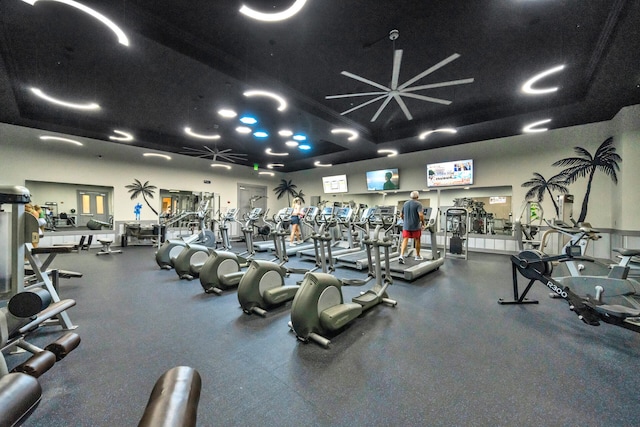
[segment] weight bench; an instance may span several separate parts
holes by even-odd
[[[79,345],[80,337],[75,333],[70,332],[64,335],[54,342],[42,349],[25,340],[26,336],[53,318],[60,315],[66,310],[75,305],[75,301],[70,299],[56,302],[51,304],[52,296],[44,289],[39,289],[35,292],[27,291],[16,294],[9,301],[6,308],[0,309],[0,377],[9,373],[2,351],[17,347],[34,354],[28,360],[16,367],[11,371],[26,373],[34,377],[38,377],[51,368],[55,362],[61,360]]]
[[[120,250],[111,250],[110,246],[113,242],[113,240],[109,239],[98,239],[98,240],[102,245],[102,247],[96,255],[112,254],[117,253],[122,253],[122,251]]]

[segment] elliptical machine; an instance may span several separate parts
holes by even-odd
[[[206,228],[206,219],[209,200],[201,202],[198,210],[195,214],[199,223],[199,232],[192,235],[184,239],[167,239],[158,249],[155,254],[155,259],[160,268],[165,269],[172,269],[174,261],[186,246],[194,244],[211,248],[215,247],[216,243],[215,234]],[[195,213],[192,212],[181,216],[171,222],[175,222]],[[189,272],[189,264],[181,265],[182,272]]]
[[[238,285],[238,299],[244,313],[249,314],[255,313],[263,317],[267,316],[267,309],[281,305],[293,299],[299,288],[300,284],[290,285],[285,285],[285,278],[292,274],[306,274],[309,269],[296,269],[287,267],[286,264],[289,260],[286,249],[286,239],[289,233],[284,227],[277,227],[272,232],[274,248],[277,258],[271,261],[261,260],[252,260],[249,267],[242,277]],[[280,222],[287,223],[291,214],[291,207],[278,214]]]
[[[393,283],[390,271],[388,250],[393,243],[387,239],[376,235],[369,243],[375,251],[376,265],[380,266],[380,247],[385,248],[385,272],[377,274],[375,285],[370,289],[353,298],[351,302],[344,302],[342,291],[342,282],[332,274],[311,272],[306,274],[299,290],[296,294],[292,303],[290,328],[296,335],[297,339],[304,342],[313,341],[327,348],[331,341],[323,335],[335,333],[358,317],[364,312],[377,305],[383,303],[392,306],[397,306],[397,301],[389,298],[387,292],[388,287]]]
[[[201,285],[206,293],[214,293],[220,296],[224,290],[231,289],[237,286],[244,273],[240,269],[247,266],[254,254],[253,249],[253,242],[252,238],[256,221],[262,216],[262,208],[255,208],[246,216],[246,220],[242,228],[247,246],[247,251],[239,255],[229,251],[209,250],[207,258],[199,269],[198,275]],[[246,258],[241,255],[246,254],[249,252]]]

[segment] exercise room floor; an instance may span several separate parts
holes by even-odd
[[[333,339],[329,349],[298,342],[288,329],[289,305],[264,318],[242,314],[234,290],[219,296],[204,293],[198,280],[181,282],[173,271],[159,270],[150,247],[126,247],[121,255],[95,256],[96,251],[57,256],[53,267],[84,272],[84,278],[61,281],[60,296],[78,301],[68,312],[82,339],[81,346],[41,377],[43,400],[24,426],[133,426],[139,421],[154,383],[163,372],[179,364],[194,367],[200,372],[203,384],[198,413],[199,426],[637,426],[640,389],[636,376],[640,352],[640,335],[608,324],[593,328],[582,323],[563,300],[550,299],[542,284],[535,284],[530,295],[540,300],[538,305],[500,306],[496,299],[511,297],[511,269],[508,256],[471,253],[469,261],[448,259],[441,269],[410,283],[396,280],[389,293],[398,303],[397,307],[376,306]],[[58,327],[33,333],[32,341],[42,346],[62,335]],[[366,273],[339,267],[338,277],[363,277]],[[10,368],[21,362],[25,355],[7,357]],[[363,288],[344,288],[346,300]],[[293,259],[292,266],[309,266],[313,263]]]

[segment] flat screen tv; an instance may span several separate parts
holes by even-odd
[[[436,187],[461,186],[472,185],[474,173],[473,166],[473,160],[457,160],[459,161],[454,161],[431,164],[427,164],[427,187],[431,188]]]
[[[322,177],[323,189],[325,194],[339,193],[344,193],[348,192],[347,181],[346,175],[338,175],[334,176]]]
[[[395,190],[399,189],[399,174],[397,168],[386,169],[366,172],[367,189],[370,191],[378,191]]]

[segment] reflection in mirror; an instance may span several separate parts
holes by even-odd
[[[113,229],[113,187],[94,186],[88,185],[33,181],[26,180],[25,185],[30,191],[32,204],[42,206],[46,222],[45,231],[59,231],[67,229],[81,229],[100,230]]]
[[[443,190],[440,193],[440,207],[442,212],[451,207],[465,207],[469,212],[470,221],[469,226],[469,233],[478,234],[499,234],[510,235],[512,231],[512,186],[502,186],[500,187],[474,188],[464,189],[460,188]],[[441,229],[447,228],[446,217],[441,216]]]

